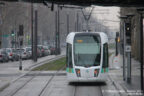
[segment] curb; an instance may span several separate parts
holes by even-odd
[[[66,55],[58,55],[57,57],[51,58],[44,61],[39,62],[34,64],[28,68],[23,69],[26,71],[31,71],[31,70],[44,64],[44,63],[48,63],[54,60],[56,60],[65,56]]]
[[[127,94],[126,90],[117,82],[119,81],[115,81],[109,74],[109,77],[113,83],[113,84],[118,92],[120,96],[128,96],[125,94]]]

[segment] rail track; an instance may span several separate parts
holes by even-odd
[[[31,71],[29,71],[25,74],[22,76],[21,76],[11,83],[16,83],[18,81],[24,78],[28,78],[20,85],[22,86],[18,86],[9,93],[9,92],[6,94],[2,96],[14,96],[28,84],[28,83],[33,82],[33,79],[40,75],[43,71],[38,71],[34,72],[30,70]],[[38,96],[42,96],[41,95],[45,89],[53,79],[54,77],[55,76],[56,76],[59,71],[63,70],[65,66],[63,66],[63,67],[55,71],[55,73],[53,73],[53,74],[50,78],[42,89]],[[44,64],[58,59],[64,57],[64,55],[61,56],[47,60],[39,63],[35,66],[30,67],[33,68]],[[27,76],[30,74],[34,74],[31,76]],[[48,68],[44,68],[43,70],[47,69]]]

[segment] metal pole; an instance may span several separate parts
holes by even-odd
[[[77,31],[76,28],[76,20],[75,23],[75,33]]]
[[[57,55],[57,12],[55,12],[55,55]]]
[[[81,23],[79,23],[79,31],[81,31]]]
[[[67,36],[69,33],[69,14],[67,14]]]
[[[4,32],[2,30],[2,42],[1,43],[3,49],[4,47],[4,39],[3,35],[4,37]]]
[[[119,55],[118,54],[118,42],[117,41],[118,37],[115,38],[116,44],[116,52],[115,56]]]
[[[32,0],[31,5],[31,41],[32,53],[32,58],[34,61],[34,52],[33,39],[33,0]]]
[[[59,4],[58,6],[58,54],[60,54],[60,19],[59,8]]]
[[[20,61],[19,66],[19,70],[22,70],[22,51],[21,47],[22,49],[21,44],[22,38],[20,38],[20,35],[18,39],[19,39],[19,46],[20,50],[18,51],[20,52],[19,56],[20,54],[19,59],[19,63]],[[20,31],[19,32],[20,34]]]
[[[131,83],[131,52],[127,52],[127,82],[130,83]]]
[[[77,33],[79,30],[78,31],[79,28],[79,24],[78,26],[79,20],[79,15],[77,11]]]
[[[20,42],[22,40],[19,39],[20,52],[20,56],[19,59],[20,61],[19,70],[22,70],[22,52]]]
[[[14,28],[15,32],[15,50],[18,46],[18,33],[16,31],[16,21],[15,19],[15,24]]]
[[[16,36],[16,30],[14,28],[14,35],[15,33],[14,38],[15,38],[14,40],[15,44],[14,42],[15,46],[15,50],[16,48],[16,38],[17,34]]]
[[[141,53],[140,51],[141,59],[141,90],[144,91],[144,87],[143,74],[143,15],[144,14],[140,13],[140,42],[141,48],[140,46]]]
[[[37,10],[35,10],[35,28],[34,41],[34,61],[37,62],[37,19],[38,21],[37,16]]]
[[[125,23],[124,21],[124,25],[123,36],[123,79],[125,82],[125,75],[126,77],[125,68]]]
[[[88,20],[86,20],[86,25],[87,29],[86,32],[88,32],[89,31],[88,26]]]
[[[129,45],[127,44],[127,46],[130,46],[129,50],[130,49],[129,52],[127,52],[127,83],[131,83],[131,43]],[[131,27],[131,20],[133,18],[129,17],[130,29],[131,30],[132,27]],[[131,37],[130,37],[130,40],[131,40]],[[131,31],[130,31],[131,32]],[[131,42],[131,41],[130,41]]]

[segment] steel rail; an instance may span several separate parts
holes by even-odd
[[[54,78],[58,72],[64,69],[66,67],[64,66],[62,67],[53,74],[55,75],[51,76],[51,77],[43,88],[38,96],[42,96],[43,93],[50,83]]]
[[[13,91],[13,92],[6,95],[4,96],[13,96],[18,92],[25,86],[30,82],[36,77],[38,77],[36,76],[40,74],[44,71],[41,71],[37,72],[34,74],[35,75],[30,78],[24,83],[19,87],[15,88],[17,89]],[[63,69],[63,67],[61,68],[55,72],[55,75],[51,76],[50,80],[48,80],[48,82],[45,87],[44,87],[40,93],[41,94],[37,96],[40,96],[44,90],[52,80],[57,73]],[[33,71],[30,71],[28,72],[19,78],[14,81],[13,82],[13,83],[19,80],[24,77],[27,77],[27,73],[28,74]],[[59,56],[61,57],[54,58],[49,61],[50,63],[50,61],[54,61],[58,59],[63,57],[64,56]],[[40,62],[44,64],[46,63],[44,62]],[[43,69],[43,70],[47,69],[47,67]],[[48,62],[47,60],[46,62]],[[65,67],[65,66],[64,65],[64,67]]]

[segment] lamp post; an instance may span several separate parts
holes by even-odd
[[[143,77],[144,77],[143,71],[144,73],[143,68],[143,64],[144,66],[143,61],[143,17],[144,9],[142,8],[138,8],[140,9],[137,9],[138,14],[139,12],[140,18],[140,46],[141,44],[140,49],[141,51],[140,54],[141,59],[140,57],[141,65],[141,69],[140,67],[141,71],[140,69],[141,77],[141,89],[144,93],[144,82],[143,79],[144,81]]]

